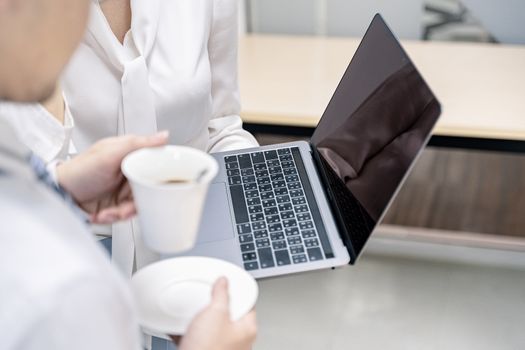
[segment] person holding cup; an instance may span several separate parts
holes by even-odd
[[[162,129],[170,130],[169,143],[195,148],[210,153],[258,146],[256,139],[242,128],[237,73],[238,15],[237,0],[182,1],[164,0],[135,1],[130,0],[91,0],[91,15],[83,41],[65,71],[62,85],[68,106],[75,120],[75,129],[72,136],[76,148],[81,152],[101,138],[115,135],[152,133]],[[113,236],[113,261],[126,276],[130,276],[134,266],[139,269],[157,260],[159,256],[144,244],[142,228],[136,220],[115,223],[108,232],[104,227],[95,232]]]
[[[134,312],[133,302],[125,282],[113,269],[87,229],[78,205],[96,222],[110,222],[131,217],[135,212],[134,202],[120,169],[121,160],[131,152],[140,148],[164,145],[169,137],[165,132],[151,136],[128,136],[103,140],[73,159],[56,166],[50,174],[41,160],[33,155],[18,139],[10,124],[0,115],[0,218],[2,222],[0,234],[0,328],[3,332],[1,349],[141,349],[138,324]],[[31,103],[45,99],[54,89],[56,80],[83,33],[88,13],[88,0],[0,0],[0,99]],[[188,331],[179,341],[181,350],[233,349],[248,350],[256,337],[255,317],[253,311],[234,323],[229,320],[227,282],[221,278],[215,283],[211,304],[194,319]]]

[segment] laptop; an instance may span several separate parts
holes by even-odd
[[[262,278],[354,264],[362,252],[371,234],[378,225],[418,156],[430,138],[431,132],[440,114],[440,104],[380,15],[376,14],[342,78],[309,142],[294,142],[213,154],[219,165],[220,170],[210,187],[196,246],[184,254],[214,257],[229,261],[243,268],[256,278]]]

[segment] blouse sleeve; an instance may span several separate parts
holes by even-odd
[[[257,142],[251,134],[242,128],[242,121],[240,117],[240,104],[238,84],[237,49],[238,43],[237,0],[214,0],[212,27],[208,47],[211,69],[212,117],[208,125],[209,135],[208,152],[224,151],[258,146]]]

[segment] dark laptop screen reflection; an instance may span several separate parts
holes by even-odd
[[[438,102],[411,62],[404,58],[402,48],[391,48],[394,58],[390,57],[391,62],[399,56],[398,62],[404,62],[392,69],[392,73],[380,78],[372,64],[361,63],[362,67],[349,66],[353,70],[368,70],[376,82],[381,82],[375,89],[358,84],[351,84],[338,87],[344,90],[346,98],[341,95],[333,98],[323,117],[322,123],[331,122],[331,126],[318,127],[312,141],[321,159],[330,182],[339,182],[339,193],[333,193],[338,206],[349,208],[345,212],[350,239],[356,255],[359,253],[390,201],[439,117],[440,109]],[[348,105],[357,103],[353,98],[353,91],[360,91],[355,96],[363,96],[363,91],[366,87],[371,90],[361,103],[349,113]],[[358,50],[356,56],[365,54]]]

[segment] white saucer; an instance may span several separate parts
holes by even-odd
[[[206,257],[179,257],[163,260],[148,266],[138,271],[132,278],[131,283],[138,310],[139,321],[144,330],[153,335],[181,335],[185,333],[194,316],[210,303],[213,283],[222,275],[228,279],[230,302],[230,316],[232,320],[238,320],[254,307],[258,294],[258,287],[253,277],[244,270],[237,266],[225,261]]]

